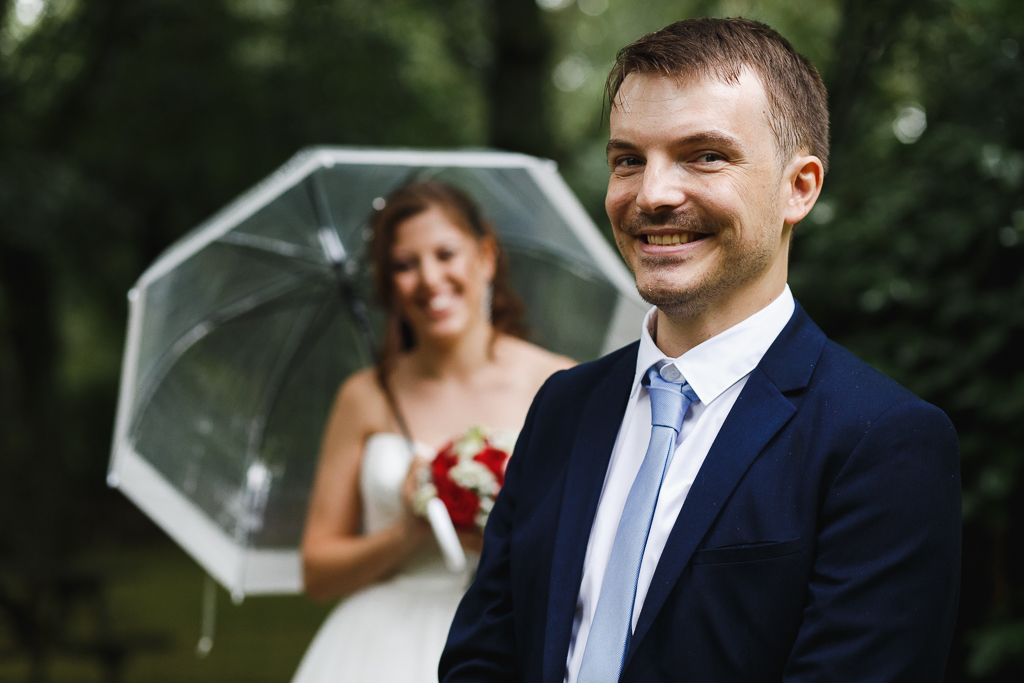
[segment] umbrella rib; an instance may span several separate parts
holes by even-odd
[[[316,309],[303,316],[293,327],[297,334],[290,335],[284,350],[279,356],[270,380],[265,385],[266,389],[260,399],[260,407],[250,424],[249,442],[247,446],[247,464],[262,447],[264,441],[266,425],[281,396],[285,380],[291,373],[295,365],[304,355],[305,351],[315,345],[326,332],[337,315],[336,296],[329,294],[324,296]]]
[[[237,542],[243,546],[247,545],[250,532],[254,529],[253,521],[255,516],[263,512],[257,508],[265,506],[269,487],[269,480],[261,480],[262,487],[258,491],[249,485],[249,471],[258,459],[259,450],[262,445],[269,414],[275,405],[289,370],[293,367],[308,331],[318,314],[331,299],[324,297],[319,306],[307,308],[293,325],[289,334],[277,357],[276,361],[260,396],[259,407],[250,422],[242,486],[246,493],[241,515],[237,521],[235,537]],[[244,581],[244,562],[241,568],[240,581]]]
[[[255,250],[268,254],[280,257],[290,262],[297,260],[304,261],[323,267],[322,253],[315,249],[295,244],[282,240],[269,237],[238,232],[228,232],[219,238],[218,242],[232,246]]]
[[[352,271],[349,266],[356,265],[350,259],[342,246],[331,216],[325,193],[318,174],[314,173],[307,177],[304,183],[320,227],[319,231],[321,242],[333,267],[341,297],[349,312],[367,356],[376,360],[376,345],[369,320],[368,306],[358,294],[352,276]],[[382,388],[402,434],[408,443],[410,450],[413,450],[413,440],[405,418],[393,394],[385,383]]]
[[[248,453],[255,454],[262,445],[263,435],[269,415],[277,404],[285,379],[300,357],[300,352],[310,347],[326,330],[334,317],[330,315],[322,315],[336,298],[329,295],[323,297],[320,303],[315,309],[311,307],[293,325],[287,341],[278,357],[264,391],[260,398],[260,406],[250,424],[257,425],[258,432],[253,432],[251,427],[249,436]],[[318,319],[324,319],[321,324],[313,326]]]
[[[368,358],[376,358],[375,350],[376,346],[369,321],[367,306],[359,296],[347,267],[352,262],[346,252],[342,249],[341,253],[334,257],[328,254],[334,270],[342,299],[349,310]],[[337,237],[337,231],[331,216],[329,206],[318,175],[315,173],[308,176],[304,183],[320,229],[333,232]]]
[[[136,417],[127,433],[134,434],[140,420],[157,389],[173,365],[191,348],[215,329],[227,322],[257,313],[263,315],[278,309],[271,304],[277,304],[285,308],[281,299],[286,295],[297,290],[303,285],[309,283],[309,279],[303,278],[272,286],[234,301],[209,315],[194,325],[176,341],[154,365],[154,370],[140,391],[134,412]]]

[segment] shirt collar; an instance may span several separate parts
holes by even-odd
[[[752,371],[793,315],[796,303],[787,283],[781,295],[761,310],[726,330],[696,346],[677,358],[668,358],[657,346],[654,340],[657,308],[653,306],[647,313],[643,322],[634,380],[630,395],[636,397],[643,378],[651,366],[670,363],[675,365],[704,405],[708,405],[727,389]]]

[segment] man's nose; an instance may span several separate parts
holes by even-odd
[[[674,209],[678,207],[685,202],[686,196],[680,171],[671,161],[651,160],[647,161],[636,200],[638,208],[645,213],[652,214]]]

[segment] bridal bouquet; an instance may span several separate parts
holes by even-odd
[[[497,495],[504,482],[504,472],[515,440],[498,433],[489,433],[480,427],[471,427],[464,435],[444,446],[421,474],[422,480],[413,500],[413,508],[416,513],[429,518],[428,507],[431,500],[438,499],[443,503],[454,527],[460,530],[483,530]]]

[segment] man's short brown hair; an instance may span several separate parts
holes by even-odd
[[[779,151],[786,164],[796,153],[803,152],[817,156],[827,171],[829,152],[827,94],[819,74],[811,62],[797,52],[788,41],[772,28],[759,22],[737,18],[722,19],[703,18],[680,21],[645,36],[620,50],[606,83],[606,91],[610,105],[614,107],[615,97],[623,81],[630,73],[653,74],[679,78],[716,78],[728,83],[737,83],[742,67],[752,68],[761,80],[767,96],[769,124],[776,136]]]

